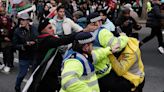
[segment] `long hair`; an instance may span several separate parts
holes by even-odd
[[[11,31],[11,22],[9,18],[5,16],[2,16],[0,19],[1,20],[0,23],[0,28],[5,28],[9,31]],[[7,25],[5,25],[2,23],[2,19],[5,18],[7,19]]]

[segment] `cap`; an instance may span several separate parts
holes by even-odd
[[[122,14],[129,14],[130,13],[130,9],[128,8],[123,8],[122,10]]]
[[[132,7],[132,5],[128,3],[126,4],[122,7],[127,8],[129,8],[127,9],[133,10]]]
[[[95,38],[92,33],[88,32],[81,32],[79,33],[75,36],[75,40],[80,44],[85,44],[93,42]]]
[[[78,18],[82,17],[84,15],[82,11],[77,11],[73,13],[73,17],[74,16]]]
[[[46,20],[42,20],[39,24],[38,28],[38,32],[41,33],[42,30],[49,24],[50,24],[49,19],[44,19]]]
[[[89,23],[92,23],[102,19],[98,12],[94,12],[96,13],[91,13],[91,14],[87,16],[87,19]]]
[[[30,19],[30,17],[28,13],[23,13],[19,15],[19,18],[24,19]]]

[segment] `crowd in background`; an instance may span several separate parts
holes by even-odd
[[[94,12],[100,12],[101,9],[102,16],[106,16],[111,22],[112,26],[113,25],[110,30],[113,31],[115,30],[115,26],[113,24],[117,17],[122,7],[127,3],[131,3],[133,4],[134,1],[118,1],[106,0],[108,1],[102,0],[103,1],[95,0],[89,0],[85,2],[86,1],[71,0],[71,1],[64,4],[65,9],[65,15],[83,28],[85,28],[87,25],[87,21],[86,16]],[[12,41],[13,35],[15,28],[19,26],[20,25],[19,21],[20,22],[19,18],[15,13],[12,13],[16,11],[12,11],[10,4],[9,3],[9,8],[7,12],[5,2],[1,2],[0,13],[1,19],[2,21],[0,22],[1,24],[0,28],[1,30],[1,50],[3,53],[4,57],[3,59],[5,66],[9,66],[6,68],[3,68],[7,71],[11,70],[8,67],[13,67],[13,54],[15,50],[13,49],[12,48]],[[62,1],[56,1],[52,0],[48,1],[39,0],[35,1],[29,1],[36,5],[36,9],[35,13],[36,17],[30,18],[32,19],[29,21],[33,22],[32,20],[34,19],[38,20],[37,24],[38,23],[39,23],[46,18],[52,18],[55,16],[57,7],[60,5],[61,5]],[[138,6],[132,6],[131,4],[127,4],[126,7],[130,8],[131,11],[134,7]],[[135,19],[139,16],[135,13],[131,13],[132,17],[133,15]],[[139,6],[137,7],[142,7],[142,5],[138,5]],[[18,18],[15,19],[15,17],[18,17]],[[7,30],[7,34],[6,31],[3,30]],[[117,24],[119,24],[119,23],[115,23]]]
[[[98,29],[91,25],[90,26],[88,20],[88,16],[96,12],[100,15],[102,23],[101,27],[105,28],[111,32],[114,36],[119,37],[120,33],[124,32],[127,36],[135,38],[139,40],[139,31],[142,27],[138,23],[138,19],[141,15],[142,5],[142,0],[88,0],[86,1],[70,0],[70,2],[62,2],[62,0],[54,1],[56,0],[40,0],[36,1],[29,1],[36,6],[36,11],[32,11],[18,15],[14,12],[4,10],[7,8],[1,4],[0,7],[0,45],[1,45],[0,49],[3,55],[3,60],[0,64],[0,69],[5,73],[10,73],[14,66],[14,54],[18,49],[19,53],[19,72],[17,77],[16,82],[15,88],[16,92],[21,92],[21,84],[28,71],[30,64],[33,72],[39,65],[43,65],[42,67],[46,67],[42,62],[49,51],[49,56],[55,55],[56,49],[51,51],[48,49],[59,47],[59,52],[63,55],[61,56],[57,54],[56,61],[62,61],[64,54],[69,47],[71,47],[69,43],[73,43],[74,36],[82,30],[86,32],[96,30]],[[154,33],[158,37],[159,45],[158,51],[159,50],[161,54],[164,54],[164,47],[162,35],[162,31],[158,31],[158,33],[153,30],[161,30],[161,26],[148,25],[152,28],[152,32],[150,36],[140,42],[139,45],[141,46],[145,43],[150,39],[155,36]],[[44,86],[49,84],[46,79],[51,79],[49,75],[54,77],[59,76],[60,72],[55,75],[52,74],[52,72],[60,68],[53,66],[51,70],[53,71],[47,73],[43,82],[39,85],[39,90],[36,91],[27,91],[30,92],[42,92],[40,90],[45,90],[45,92],[52,92],[47,90],[50,88],[44,88]],[[48,29],[54,29],[56,34],[50,30],[48,32],[52,35],[54,34],[54,37],[46,37],[49,36],[42,33],[46,33]],[[135,92],[140,92],[144,84],[143,79],[141,83],[138,87],[142,86]],[[150,11],[152,11],[157,3],[154,4],[154,2],[159,0],[153,0],[152,5]],[[160,18],[164,18],[164,15],[157,13]],[[160,9],[157,4],[155,12]],[[49,23],[45,22],[49,18]],[[148,17],[152,17],[148,11],[149,14]],[[53,89],[59,89],[57,85],[57,87]],[[52,26],[47,25],[51,24]],[[81,38],[77,38],[78,40]]]

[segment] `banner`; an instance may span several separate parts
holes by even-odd
[[[33,5],[30,3],[28,3],[22,0],[11,0],[11,1],[13,5],[12,9],[13,8],[14,11],[15,9],[18,15],[19,15],[23,13],[26,13],[32,11],[36,11],[36,9],[35,5]]]

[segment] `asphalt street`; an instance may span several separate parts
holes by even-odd
[[[154,39],[147,43],[141,47],[142,54],[142,58],[145,66],[146,78],[145,86],[144,87],[144,91],[142,92],[162,92],[164,89],[164,59],[164,55],[162,55],[157,51],[158,43],[157,45],[157,40],[155,37]],[[14,87],[16,78],[18,71],[18,64],[16,61],[14,64],[15,66],[9,74],[6,74],[2,72],[0,72],[0,92],[14,92]],[[140,39],[141,39],[150,33],[150,29],[146,28],[143,27],[141,31],[140,32]],[[22,87],[24,86],[25,82],[23,82]],[[25,78],[28,78],[30,74],[30,72],[27,77]],[[1,63],[2,62],[2,58],[0,58]],[[14,60],[17,61],[17,59]]]

